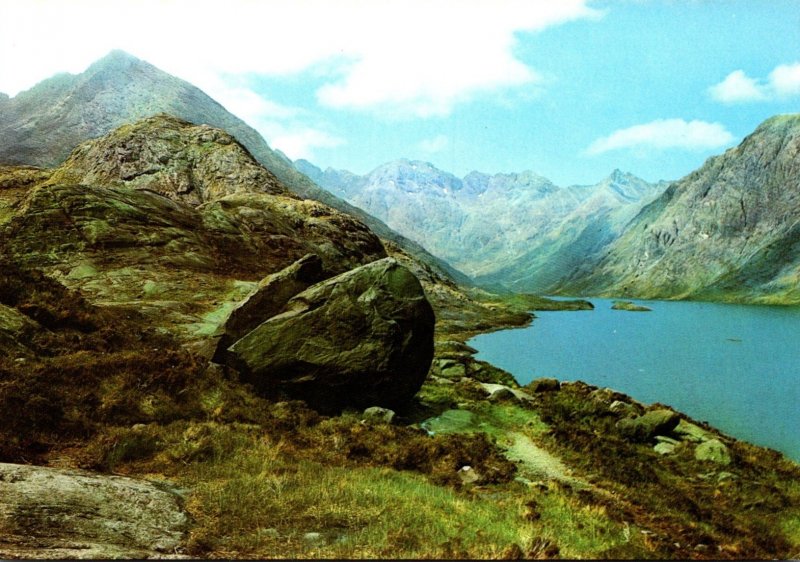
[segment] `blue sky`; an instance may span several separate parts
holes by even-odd
[[[269,143],[294,158],[304,157],[317,164],[364,173],[389,160],[403,157],[426,160],[460,176],[474,169],[490,173],[532,170],[560,184],[594,183],[618,167],[650,180],[676,179],[698,167],[708,157],[736,144],[766,117],[800,110],[800,2],[785,0],[708,1],[454,0],[339,0],[190,2],[185,0],[96,1],[0,0],[0,90],[13,95],[57,71],[79,72],[113,48],[121,48],[199,86],[263,133]]]

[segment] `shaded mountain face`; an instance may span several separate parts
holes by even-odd
[[[737,147],[709,160],[698,170],[671,185],[662,196],[643,209],[598,264],[577,272],[563,290],[585,294],[609,294],[653,298],[705,298],[775,303],[798,303],[800,297],[800,114],[773,117],[761,125]]]
[[[547,291],[553,289],[580,264],[599,255],[638,211],[665,188],[665,184],[651,184],[634,176],[617,171],[595,186],[558,187],[548,180],[531,172],[489,175],[474,172],[460,179],[424,162],[400,160],[382,166],[365,176],[330,169],[323,171],[304,161],[297,161],[296,166],[325,188],[384,220],[392,228],[414,240],[423,241],[430,250],[482,282],[522,291]]]
[[[195,86],[168,74],[148,63],[121,51],[114,51],[78,75],[59,74],[10,99],[6,95],[0,98],[0,164],[52,167],[61,164],[78,144],[103,135],[122,125],[161,113],[166,113],[196,124],[204,124],[224,130],[249,151],[258,163],[266,168],[291,191],[305,198],[321,202],[356,218],[367,225],[379,236],[394,242],[444,275],[452,277],[463,283],[470,283],[468,278],[429,253],[421,246],[404,238],[374,217],[322,189],[295,168],[291,161],[278,151],[273,151],[257,131],[235,116]],[[177,183],[183,182],[186,178],[175,178]]]

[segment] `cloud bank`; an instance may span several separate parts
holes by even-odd
[[[273,144],[291,154],[308,157],[312,148],[333,146],[343,141],[295,108],[278,105],[248,87],[248,79],[257,76],[314,78],[316,102],[328,108],[367,112],[398,119],[448,115],[459,104],[480,95],[536,85],[539,75],[515,56],[516,33],[536,31],[577,19],[599,17],[601,13],[587,6],[587,0],[377,0],[229,0],[223,3],[194,0],[0,0],[0,91],[13,95],[58,72],[78,73],[113,49],[122,49],[200,87],[267,136]]]
[[[709,94],[714,100],[728,104],[769,101],[783,99],[800,95],[800,62],[777,66],[765,79],[761,80],[750,77],[741,69],[731,72],[725,79],[709,88]]]
[[[648,123],[636,125],[616,131],[607,136],[597,139],[587,148],[586,153],[590,155],[597,155],[614,150],[627,149],[641,150],[654,149],[658,150],[675,149],[698,151],[720,148],[729,145],[735,141],[735,137],[721,124],[695,120],[688,122],[682,119],[660,119]]]

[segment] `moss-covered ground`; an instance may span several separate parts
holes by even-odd
[[[325,417],[298,401],[271,402],[257,396],[231,373],[200,360],[173,335],[151,328],[150,320],[127,307],[96,306],[49,278],[6,261],[0,269],[0,303],[21,312],[40,326],[29,342],[33,357],[0,356],[0,461],[79,467],[164,481],[182,495],[193,522],[182,550],[191,557],[230,558],[308,557],[317,558],[792,558],[800,555],[800,468],[774,452],[742,443],[702,426],[701,432],[723,440],[733,459],[727,466],[695,459],[695,442],[679,439],[672,454],[658,454],[654,441],[632,441],[616,426],[623,413],[611,403],[624,401],[635,413],[646,409],[628,397],[579,383],[520,388],[509,374],[475,358],[465,342],[481,306],[486,307],[482,329],[496,329],[511,320],[519,324],[535,299],[540,307],[583,307],[525,297],[474,296],[461,322],[455,307],[445,311],[450,319],[437,332],[436,353],[430,376],[413,402],[391,424],[368,422],[356,410]],[[246,285],[221,282],[219,295],[199,317],[205,332]],[[503,385],[526,395],[488,394],[493,385]],[[143,299],[158,298],[158,286],[152,286]]]

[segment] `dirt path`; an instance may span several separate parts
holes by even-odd
[[[511,444],[506,451],[506,455],[510,460],[522,463],[522,473],[526,472],[533,476],[577,484],[587,484],[572,476],[568,467],[559,459],[537,445],[528,437],[521,433],[513,432],[509,434]]]

